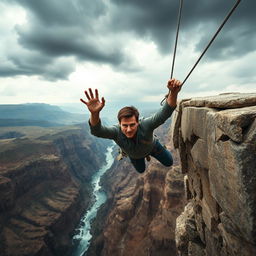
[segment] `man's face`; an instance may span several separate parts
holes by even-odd
[[[125,134],[127,138],[131,138],[135,137],[137,130],[139,124],[135,116],[131,116],[133,117],[126,118],[122,118],[120,123],[121,129],[121,131]]]

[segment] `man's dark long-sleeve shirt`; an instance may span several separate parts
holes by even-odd
[[[115,141],[117,145],[119,145],[122,150],[131,158],[136,159],[143,158],[148,155],[149,155],[155,145],[156,139],[153,135],[153,131],[159,126],[165,122],[172,114],[175,108],[170,106],[166,102],[163,107],[153,115],[150,117],[143,119],[139,121],[139,125],[134,139],[128,138],[123,134],[121,130],[120,125],[116,125],[109,127],[102,125],[100,121],[97,125],[93,126],[90,125],[91,133],[98,137],[111,139]]]

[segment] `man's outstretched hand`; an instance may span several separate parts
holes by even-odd
[[[100,112],[105,105],[105,100],[103,96],[100,103],[98,91],[99,90],[95,89],[95,96],[93,93],[91,88],[89,88],[89,90],[84,92],[86,96],[88,101],[86,101],[82,99],[79,100],[86,105],[88,109],[91,113],[91,114],[95,114]]]

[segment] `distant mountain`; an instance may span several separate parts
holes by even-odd
[[[37,120],[19,119],[0,119],[0,127],[4,127],[27,126],[34,126],[47,127],[51,127],[63,125],[63,124],[51,122],[46,121],[42,120]]]
[[[26,104],[18,104],[0,105],[0,126],[42,126],[46,127],[48,126],[67,125],[80,123],[85,122],[89,118],[84,114],[76,114],[67,112],[61,109],[60,107],[52,105],[40,103],[30,103]]]

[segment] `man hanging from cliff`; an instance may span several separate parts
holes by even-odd
[[[90,88],[85,93],[87,101],[80,99],[87,107],[91,114],[90,117],[89,123],[92,134],[98,137],[111,139],[115,141],[116,143],[129,158],[134,167],[139,173],[143,173],[145,170],[145,157],[152,156],[155,158],[165,166],[171,166],[173,163],[173,159],[171,154],[153,135],[153,131],[162,124],[169,118],[176,107],[177,101],[177,96],[181,88],[181,82],[175,79],[168,80],[167,86],[170,92],[163,107],[160,110],[150,117],[140,120],[139,119],[139,112],[135,107],[131,106],[122,108],[118,113],[119,125],[115,125],[110,127],[107,127],[101,124],[100,116],[100,112],[103,108],[105,104],[105,100],[103,96],[100,102],[99,97],[98,90],[95,88],[95,96]]]

